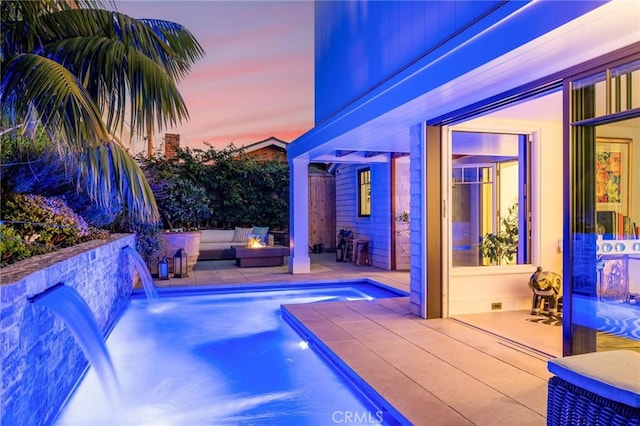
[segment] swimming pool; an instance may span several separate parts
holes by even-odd
[[[308,284],[292,287],[237,287],[163,291],[160,298],[151,302],[137,293],[107,338],[107,345],[119,382],[121,399],[115,414],[93,370],[89,369],[55,420],[55,425],[210,425],[255,425],[400,424],[379,399],[361,390],[316,352],[282,318],[280,305],[287,304],[396,297],[404,294],[368,281],[340,284]]]

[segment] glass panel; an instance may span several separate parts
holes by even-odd
[[[493,169],[489,167],[484,167],[479,169],[479,181],[483,183],[492,183],[493,181]]]
[[[573,86],[574,91],[573,94],[576,107],[573,112],[572,122],[598,117],[603,117],[606,113],[606,72],[601,72],[580,80],[574,81]]]
[[[452,216],[453,237],[452,244],[452,261],[454,266],[478,266],[482,263],[479,248],[480,235],[493,230],[493,205],[491,184],[473,182],[469,183],[457,183],[452,189],[453,193]]]
[[[463,172],[464,174],[464,182],[467,183],[474,183],[478,182],[478,170],[475,166],[470,168],[465,168]]]
[[[528,232],[526,222],[519,220],[521,214],[526,214],[526,208],[519,209],[519,202],[529,190],[528,184],[523,177],[529,173],[520,173],[521,168],[529,170],[528,157],[521,151],[527,147],[521,143],[521,135],[465,132],[453,131],[452,136],[452,173],[453,179],[451,205],[452,249],[452,267],[521,264],[529,262],[527,254],[530,250],[530,241],[526,236]],[[498,169],[504,177],[497,177]]]
[[[614,108],[611,112],[621,112],[636,108],[640,108],[640,61],[636,61],[616,68],[611,69],[612,85],[614,89]]]
[[[461,168],[456,168],[458,169],[453,169],[452,174],[452,181],[454,185],[457,183],[462,182],[462,173],[463,169]]]
[[[609,70],[610,83],[607,83],[607,71],[603,71],[573,82],[573,94],[576,108],[573,112],[573,122],[587,119],[604,117],[608,115],[626,111],[636,108],[640,108],[640,92],[638,88],[640,84],[640,61],[635,61]]]
[[[640,350],[640,332],[638,326],[640,315],[640,241],[638,233],[640,221],[640,133],[640,117],[619,122],[593,126],[572,127],[571,160],[571,248],[570,252],[571,306],[571,354],[617,349]],[[597,108],[598,88],[592,85],[574,86],[572,116],[578,119],[589,118]],[[635,99],[628,104],[624,96],[626,86],[638,78],[638,61],[632,69],[621,67],[611,74],[615,95],[613,101],[623,110],[639,107]],[[615,89],[617,79],[621,90]]]

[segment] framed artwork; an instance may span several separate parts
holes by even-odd
[[[631,139],[597,137],[596,142],[595,171],[596,201],[598,210],[610,210],[628,216],[630,215],[629,208],[630,153],[631,149]]]
[[[600,297],[606,299],[625,300],[629,292],[628,271],[628,258],[615,258],[605,260],[603,269],[600,278]]]

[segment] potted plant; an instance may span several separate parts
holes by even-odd
[[[497,233],[486,233],[480,245],[481,255],[489,260],[492,264],[503,265],[508,261],[512,261],[518,250],[518,204],[516,203],[508,209],[507,217],[499,218],[499,229]]]
[[[173,159],[166,159],[158,157],[143,160],[143,168],[154,193],[164,229],[163,236],[166,257],[172,257],[180,248],[187,252],[187,270],[191,272],[198,259],[201,233],[198,227],[210,217],[209,202],[205,189],[194,180],[189,175],[179,162]]]

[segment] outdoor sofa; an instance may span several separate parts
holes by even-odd
[[[198,260],[222,260],[235,259],[234,253],[231,248],[232,246],[239,247],[245,247],[247,244],[248,235],[260,235],[264,237],[265,243],[269,243],[273,244],[273,237],[268,235],[268,227],[251,227],[245,228],[237,227],[234,229],[210,229],[202,230],[201,238],[199,247],[200,251]]]

